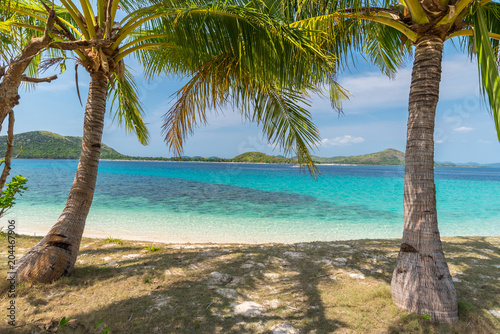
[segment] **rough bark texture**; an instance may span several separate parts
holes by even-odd
[[[443,41],[436,37],[428,37],[420,39],[416,46],[409,101],[409,111],[404,189],[404,230],[401,247],[393,275],[391,287],[394,303],[403,309],[420,314],[429,314],[433,322],[453,322],[458,320],[457,298],[455,288],[442,250],[442,246],[438,229],[434,177],[434,142],[433,138],[436,106],[439,98],[439,85],[441,77],[441,65]]]
[[[107,76],[101,72],[91,73],[89,93],[85,111],[84,127],[81,154],[74,181],[63,212],[56,223],[45,237],[23,257],[19,261],[11,274],[16,274],[18,282],[24,281],[45,283],[50,282],[64,275],[70,274],[74,267],[84,229],[86,219],[92,202],[97,176],[107,97]]]
[[[0,190],[3,190],[4,187],[11,169],[11,159],[13,151],[14,135],[14,125],[15,119],[13,110],[9,114],[8,130],[7,143],[7,147],[4,159],[4,168],[0,177]],[[2,215],[0,209],[0,217]]]
[[[33,37],[26,45],[19,56],[10,63],[0,82],[0,131],[5,118],[19,102],[20,97],[18,93],[18,89],[22,80],[23,75],[33,58],[49,45],[52,40],[52,38],[48,32],[52,30],[55,18],[55,12],[51,11],[47,20],[46,28],[43,37]]]

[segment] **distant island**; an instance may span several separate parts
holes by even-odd
[[[404,152],[399,151],[395,149],[390,148],[379,152],[369,154],[354,156],[339,156],[328,158],[313,156],[313,160],[318,163],[336,164],[377,165],[404,165]]]
[[[16,158],[33,159],[78,159],[80,154],[82,138],[74,136],[64,136],[46,131],[34,131],[24,133],[16,134],[14,139],[15,147],[15,151],[14,155]],[[247,152],[230,159],[215,157],[211,157],[207,158],[198,156],[192,157],[175,157],[171,158],[155,157],[144,157],[130,156],[122,154],[102,143],[101,152],[101,160],[148,160],[171,161],[216,162],[261,163],[286,164],[293,164],[297,163],[296,158],[286,158],[282,156],[272,156],[258,152]],[[390,148],[379,152],[369,154],[354,156],[338,156],[329,158],[313,156],[313,161],[318,164],[374,165],[404,165],[404,153],[395,149]],[[6,136],[0,136],[0,155],[4,157],[6,149]],[[435,166],[448,166],[452,167],[458,165],[451,163],[436,163]]]

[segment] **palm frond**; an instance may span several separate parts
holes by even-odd
[[[398,70],[401,68],[411,51],[411,46],[409,42],[405,43],[402,43],[401,38],[401,33],[390,27],[372,22],[368,22],[366,25],[366,33],[363,45],[364,52],[363,53],[367,55],[370,61],[380,69],[380,71],[389,77],[393,78]]]
[[[271,86],[263,90],[258,90],[254,93],[252,106],[253,114],[250,119],[258,124],[262,124],[264,134],[272,145],[279,145],[284,151],[285,156],[292,150],[296,153],[299,165],[306,165],[312,175],[316,176],[317,170],[312,160],[311,151],[315,148],[316,144],[320,139],[318,131],[311,119],[311,113],[301,105],[309,105],[307,99],[303,92],[284,91],[276,87]]]
[[[488,26],[484,10],[480,5],[476,5],[475,12],[472,16],[474,25],[474,36],[481,83],[481,90],[484,97],[487,97],[495,123],[499,141],[500,141],[500,77],[497,63],[497,59],[494,54],[490,39],[488,33]]]
[[[493,33],[500,34],[500,3],[491,1],[484,6],[482,6],[482,11],[488,31]],[[473,34],[469,36],[464,36],[459,38],[459,48],[464,52],[468,54],[471,60],[475,57],[476,51],[475,39]],[[479,5],[471,7],[469,14],[463,19],[471,26],[475,26],[476,19],[475,15]],[[490,41],[494,54],[499,62],[500,60],[500,54],[498,53],[499,45],[499,41],[495,39],[490,39]]]
[[[45,58],[41,60],[38,64],[38,74],[41,74],[48,70],[50,68],[58,65],[66,59],[63,57],[54,57],[56,56],[53,57]]]
[[[488,31],[496,34],[500,34],[500,3],[496,2],[491,2],[483,6],[485,19]],[[498,66],[500,66],[500,51],[499,53],[500,45],[500,41],[496,39],[490,39],[491,44],[494,55],[497,60]]]
[[[41,53],[33,58],[29,64],[27,69],[26,70],[26,74],[30,77],[34,78],[38,77],[38,70],[39,64],[41,60]],[[35,83],[29,82],[22,82],[23,86],[25,87],[26,91],[31,91],[35,89],[36,85]]]
[[[110,84],[108,88],[109,94],[111,98],[111,110],[114,110],[113,120],[117,120],[119,124],[124,125],[127,132],[134,133],[142,145],[147,145],[149,138],[149,134],[146,125],[143,120],[143,108],[137,94],[137,88],[132,74],[126,69],[125,69],[122,77],[115,72],[112,74],[114,85],[114,87]]]
[[[187,136],[192,133],[197,126],[206,124],[206,114],[208,109],[216,110],[226,106],[240,110],[247,120],[262,124],[264,134],[271,144],[275,144],[284,150],[285,154],[292,150],[296,152],[299,162],[307,165],[312,173],[316,172],[311,156],[310,151],[319,140],[318,132],[311,120],[311,114],[302,106],[307,104],[307,96],[304,91],[294,90],[274,84],[269,84],[255,79],[250,71],[238,70],[238,59],[230,55],[220,55],[197,69],[190,80],[178,93],[177,101],[165,115],[163,129],[168,144],[180,155],[182,151],[183,142]]]
[[[165,57],[165,64],[158,64],[164,71],[187,73],[205,62],[214,55],[232,52],[248,68],[253,67],[255,72],[267,76],[267,81],[273,76],[283,82],[297,83],[301,80],[308,81],[310,76],[324,79],[325,75],[329,75],[333,68],[333,57],[323,54],[308,38],[307,34],[303,31],[286,27],[268,17],[257,12],[255,8],[249,7],[238,7],[227,1],[222,5],[220,3],[208,5],[203,11],[199,8],[188,8],[182,11],[178,11],[177,15],[161,18],[162,31],[168,36],[168,42],[180,46],[182,50],[189,52],[190,57],[179,64],[178,58],[173,61]],[[293,69],[305,72],[307,66],[309,76],[302,76],[294,74]],[[278,59],[290,61],[286,67],[276,66]],[[173,51],[173,55],[181,52]],[[316,65],[322,61],[321,67]],[[265,67],[266,71],[260,70]],[[152,58],[155,56],[146,56]]]
[[[332,77],[329,81],[328,87],[329,89],[330,105],[331,103],[332,108],[340,114],[343,114],[343,101],[349,100],[351,94],[348,90],[343,87]]]
[[[226,81],[227,77],[220,75],[222,73],[227,75],[229,71],[234,70],[235,65],[229,57],[220,56],[218,59],[214,59],[198,69],[192,75],[191,79],[180,89],[176,93],[177,99],[175,103],[164,116],[164,123],[162,127],[166,142],[179,156],[182,153],[184,140],[193,133],[195,128],[201,125],[205,125],[207,121],[206,114],[207,109],[217,109],[227,102],[230,82]]]

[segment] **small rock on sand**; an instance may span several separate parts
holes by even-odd
[[[286,251],[288,252],[284,252],[284,255],[290,258],[295,259],[299,259],[305,257],[305,254],[300,252],[296,252]]]
[[[496,318],[500,318],[500,310],[489,310],[489,313],[496,317]]]
[[[288,323],[282,323],[284,324],[277,325],[272,328],[271,331],[272,334],[294,334],[298,332],[293,328],[292,324]]]
[[[209,276],[209,280],[214,284],[226,284],[230,283],[233,279],[233,277],[229,275],[220,273],[221,272],[212,272]]]
[[[237,291],[233,289],[221,288],[219,288],[215,290],[215,292],[228,299],[236,299],[238,295]]]
[[[276,273],[264,273],[264,276],[269,279],[274,280],[276,280],[280,278],[280,275]]]
[[[272,300],[265,304],[269,307],[269,308],[274,309],[278,308],[280,304],[279,305],[279,300],[275,299],[273,300]]]
[[[188,267],[189,270],[198,270],[203,268],[205,266],[199,263],[196,264],[190,264]]]
[[[249,316],[247,317],[254,316],[258,316],[262,314],[262,305],[259,304],[254,302],[246,301],[245,302],[236,304],[232,304],[234,305],[234,313],[238,315]]]
[[[106,265],[109,267],[115,268],[119,267],[119,264],[117,262],[111,262]]]
[[[251,269],[253,268],[253,264],[249,263],[246,263],[242,265],[239,267],[242,269]]]
[[[360,279],[365,279],[365,278],[364,274],[357,273],[353,273],[349,275],[351,278]]]
[[[137,258],[141,256],[141,254],[128,254],[121,257],[124,259],[133,259]]]

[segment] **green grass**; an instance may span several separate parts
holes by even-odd
[[[161,250],[161,248],[160,247],[156,247],[156,246],[151,245],[142,249],[148,251],[148,253],[151,253],[156,252]]]
[[[41,328],[55,321],[56,327],[62,318],[71,319],[58,333],[98,333],[108,328],[110,333],[269,333],[287,323],[299,333],[499,333],[500,323],[488,310],[500,310],[500,238],[463,237],[459,238],[443,238],[443,245],[452,275],[459,278],[460,282],[455,283],[459,300],[460,321],[453,325],[435,325],[420,315],[407,313],[394,306],[391,299],[390,282],[398,248],[398,240],[365,240],[294,244],[243,245],[217,244],[191,245],[161,245],[161,251],[145,252],[145,248],[160,248],[153,243],[129,241],[124,245],[101,239],[86,239],[82,242],[79,256],[73,274],[49,284],[22,284],[18,286],[16,299],[18,324],[28,324],[16,330],[7,327],[6,322],[0,322],[0,333],[44,333]],[[252,317],[234,315],[234,303],[252,301],[262,305],[262,314]],[[18,258],[41,239],[27,236],[17,236]],[[4,279],[0,283],[0,305],[8,305],[8,283]],[[0,239],[0,257],[7,253],[7,242]],[[284,252],[297,252],[305,255],[300,258],[290,258]],[[231,278],[218,281],[214,279],[214,271]],[[366,279],[351,278],[352,273],[362,273]],[[7,270],[2,266],[0,275],[5,277]],[[70,327],[71,321],[77,321],[76,328]],[[118,266],[108,266],[113,261]]]
[[[121,239],[120,239],[109,237],[106,240],[106,242],[110,243],[114,243],[118,245],[124,244],[123,243]]]

